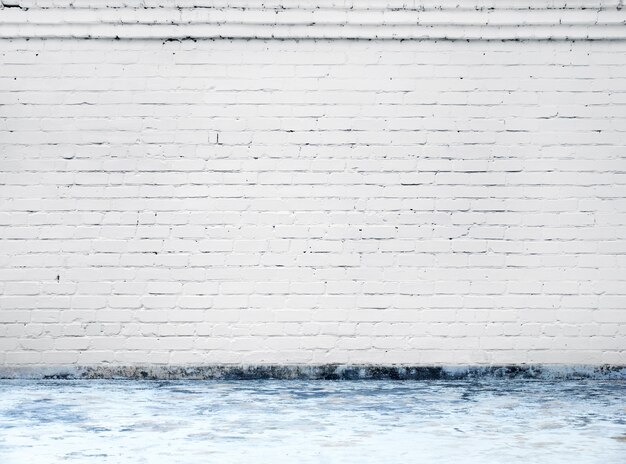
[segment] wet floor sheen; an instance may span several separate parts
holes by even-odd
[[[367,463],[626,463],[626,383],[615,381],[524,381],[520,380],[442,381],[167,381],[0,381],[0,464],[59,463]]]

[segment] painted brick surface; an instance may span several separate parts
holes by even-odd
[[[535,40],[626,40],[626,11],[623,7],[623,0],[296,0],[133,0],[2,0],[0,8],[0,38],[91,38],[134,39],[185,38],[346,39],[378,39]]]
[[[504,363],[626,364],[626,41],[547,41],[161,40],[100,40],[7,38],[0,41],[0,365],[60,364],[347,363],[477,364]]]

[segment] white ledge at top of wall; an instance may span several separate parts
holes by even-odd
[[[222,38],[245,39],[328,39],[465,40],[626,40],[626,10],[623,6],[624,0],[311,0],[175,0],[166,2],[154,0],[0,0],[0,38],[91,38],[120,39],[211,39]]]

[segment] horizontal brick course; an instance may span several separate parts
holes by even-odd
[[[373,1],[276,1],[268,2],[257,0],[209,2],[198,0],[165,2],[137,1],[121,2],[105,1],[5,0],[0,11],[0,38],[107,38],[164,39],[201,38],[328,39],[332,38],[359,39],[543,40],[548,39],[564,40],[573,39],[618,40],[626,38],[626,11],[621,0],[542,1],[450,1],[446,0],[422,1],[379,0]]]

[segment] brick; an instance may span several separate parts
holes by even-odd
[[[0,130],[2,201],[0,208],[0,343],[4,364],[323,362],[482,364],[528,362],[583,363],[623,363],[625,217],[623,151],[625,48],[623,41],[545,41],[541,33],[558,37],[570,21],[572,35],[610,33],[600,25],[581,25],[592,17],[608,24],[620,17],[615,10],[540,9],[452,10],[431,9],[420,20],[452,22],[447,33],[464,38],[534,36],[532,41],[244,41],[225,39],[207,42],[40,40],[0,39],[0,98],[3,103]],[[25,23],[19,34],[79,32],[73,19],[91,21],[92,33],[106,36],[119,29],[97,23],[121,15],[164,23],[134,28],[138,36],[176,35],[188,26],[164,24],[173,7],[143,14],[129,7],[117,12],[92,9],[43,12],[32,0],[32,12],[2,14],[2,35],[18,33],[8,22],[28,19],[52,24]],[[422,12],[367,10],[368,0],[348,20],[369,22],[348,31],[358,35],[393,30],[410,35],[424,30],[398,24]],[[291,11],[276,21],[329,21],[328,10]],[[207,17],[183,7],[183,16],[197,22]],[[477,20],[490,25],[460,28],[453,23]],[[319,29],[293,29],[299,34],[319,33]],[[211,27],[188,30],[212,35]]]

